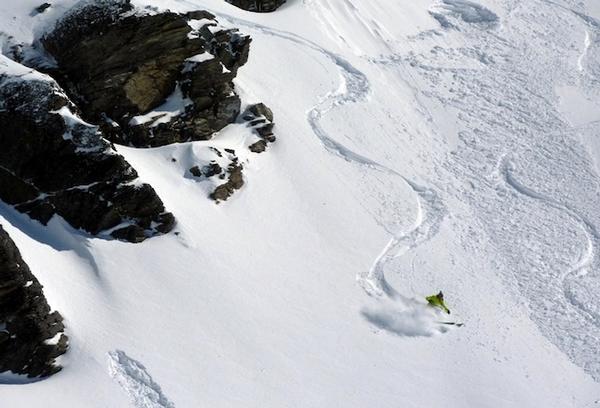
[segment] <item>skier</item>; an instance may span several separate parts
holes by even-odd
[[[450,315],[450,311],[445,304],[442,291],[441,291],[437,294],[426,297],[426,299],[429,305],[433,307],[436,307],[444,311]]]

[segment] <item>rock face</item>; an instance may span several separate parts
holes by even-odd
[[[235,94],[232,82],[239,67],[247,62],[251,39],[233,30],[221,28],[209,12],[199,11],[183,15],[169,12],[153,14],[133,10],[128,0],[98,0],[68,14],[41,42],[58,63],[58,69],[52,73],[73,100],[82,110],[84,119],[94,123],[102,123],[101,127],[109,140],[139,147],[155,146],[191,140],[205,140],[236,119],[240,111],[240,98]]]
[[[256,12],[270,12],[274,11],[283,4],[284,4],[286,0],[226,0],[227,2],[245,10]]]
[[[19,374],[25,374],[31,377],[47,376],[59,371],[60,367],[55,365],[55,358],[65,353],[67,346],[67,336],[63,334],[64,328],[61,315],[57,312],[52,312],[43,294],[42,287],[23,260],[17,248],[4,229],[0,225],[0,372],[9,371]]]
[[[45,75],[27,79],[22,74],[0,71],[0,199],[45,225],[55,213],[60,215],[74,227],[83,229],[93,234],[109,234],[113,237],[137,243],[155,234],[167,232],[173,227],[174,221],[172,214],[166,212],[161,201],[150,186],[139,182],[136,171],[104,140],[97,127],[87,124],[76,115],[77,110],[57,84]]]

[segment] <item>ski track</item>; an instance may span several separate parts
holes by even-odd
[[[592,35],[596,41],[597,34],[600,30],[600,20],[587,14],[551,0],[541,0],[543,3],[554,6],[574,15],[585,23],[590,28],[586,30],[584,40],[583,49],[577,61],[577,68],[580,73],[586,73],[594,76],[592,73],[585,69],[584,62],[588,57],[588,53],[592,44]]]
[[[128,395],[133,405],[137,408],[175,408],[175,406],[163,393],[159,384],[154,381],[143,365],[139,362],[131,358],[123,351],[117,350],[108,353],[109,359],[109,374],[123,389]]]
[[[586,305],[579,302],[573,294],[569,290],[567,282],[581,277],[587,275],[596,264],[600,245],[600,233],[592,222],[591,222],[576,209],[568,205],[546,196],[522,184],[513,176],[514,164],[508,158],[501,158],[500,172],[504,181],[511,189],[524,196],[541,202],[546,205],[556,209],[565,213],[578,224],[586,234],[587,238],[587,246],[582,256],[577,263],[563,273],[559,277],[563,295],[569,304],[573,306],[579,313],[583,317],[596,327],[600,328],[599,320],[600,316],[595,311],[587,309]]]
[[[591,44],[591,40],[589,31],[586,30],[585,34],[584,43],[584,47],[582,52],[577,61],[577,66],[579,71],[583,73],[584,69],[583,63],[587,55],[587,53]]]
[[[493,216],[505,209],[501,202],[501,192],[495,189],[498,180],[493,171],[502,172],[498,158],[507,152],[528,153],[533,140],[543,146],[551,142],[550,136],[584,131],[596,125],[595,120],[573,127],[563,121],[554,104],[554,84],[572,75],[571,66],[557,64],[539,49],[545,40],[558,53],[568,48],[568,29],[561,19],[570,14],[573,23],[581,22],[582,33],[589,32],[591,44],[581,62],[586,76],[590,76],[594,39],[600,29],[599,21],[585,14],[551,2],[540,0],[541,8],[534,13],[511,10],[511,16],[493,24],[473,24],[452,13],[445,15],[453,26],[422,32],[412,38],[420,46],[405,54],[393,54],[367,58],[372,63],[403,71],[404,76],[414,77],[415,92],[443,106],[458,110],[457,118],[462,129],[458,132],[459,146],[441,166],[448,173],[440,172],[444,184],[455,187],[445,191],[472,207],[475,214],[480,216],[484,227],[499,239],[498,248],[505,252],[513,240],[504,234],[513,226]],[[556,290],[556,309],[536,299],[530,305],[529,315],[546,337],[558,347],[575,363],[597,380],[600,376],[598,361],[598,334],[600,330],[600,312],[594,299],[594,293],[600,272],[600,243],[598,233],[583,211],[571,207],[554,199],[552,208],[573,219],[587,237],[587,245],[573,263],[557,270],[550,265],[541,265],[551,277],[546,288],[525,277],[530,268],[522,270],[523,265],[536,266],[535,260],[513,260],[513,251],[504,253],[512,263],[503,273],[516,281],[516,288],[524,298],[543,295],[544,290]],[[541,10],[557,21],[556,33],[548,33],[539,29],[535,21]],[[506,192],[514,190],[518,183],[509,184],[510,177],[498,174],[507,186]],[[524,36],[542,32],[541,37],[532,37],[530,41],[523,41]],[[532,199],[525,193],[536,193],[526,189],[514,193]],[[542,205],[551,205],[547,197],[538,198]],[[466,245],[476,250],[478,244],[465,241]],[[582,55],[580,50],[573,62]],[[426,52],[426,47],[436,52]]]
[[[392,238],[375,261],[369,270],[359,275],[357,279],[366,292],[373,296],[380,296],[385,293],[388,297],[406,301],[387,281],[385,275],[385,267],[392,261],[415,249],[420,245],[428,241],[438,232],[446,212],[446,207],[435,191],[415,184],[405,178],[405,180],[418,195],[420,199],[418,203],[418,214],[413,228],[406,233],[397,235],[392,234]]]
[[[290,32],[279,30],[221,13],[211,11],[218,17],[227,21],[236,26],[241,26],[292,42],[322,54],[337,66],[341,73],[342,81],[338,89],[326,94],[321,101],[308,111],[307,120],[313,132],[328,152],[349,162],[377,171],[400,178],[410,186],[418,198],[418,214],[414,227],[407,232],[399,234],[384,225],[382,226],[393,236],[367,272],[357,274],[357,281],[369,296],[380,297],[384,294],[401,304],[404,308],[409,305],[422,308],[422,304],[402,295],[390,286],[385,277],[385,269],[390,262],[429,240],[437,233],[447,211],[444,203],[435,190],[418,184],[390,168],[356,152],[332,138],[322,126],[320,122],[325,115],[337,107],[366,100],[370,90],[370,84],[366,75],[344,58],[324,48],[312,41]],[[180,1],[190,5],[196,5],[186,0]]]

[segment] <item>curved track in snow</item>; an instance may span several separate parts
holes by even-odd
[[[406,300],[389,285],[385,277],[385,267],[393,260],[416,248],[429,240],[437,233],[446,213],[446,208],[439,196],[434,190],[418,185],[409,180],[403,178],[419,196],[418,215],[412,229],[405,233],[395,235],[391,230],[392,237],[388,243],[369,270],[356,277],[358,281],[368,294],[378,296],[384,293],[393,299]]]
[[[470,23],[451,13],[445,15],[452,25],[414,36],[408,54],[370,59],[376,63],[390,65],[394,70],[408,68],[427,104],[431,103],[434,117],[446,120],[447,110],[456,109],[458,145],[441,165],[448,176],[449,194],[468,206],[490,240],[493,252],[481,254],[498,266],[499,275],[527,306],[526,312],[546,338],[597,380],[600,376],[599,344],[600,324],[600,308],[595,300],[600,282],[600,241],[592,206],[598,191],[586,185],[588,178],[577,179],[577,170],[589,167],[590,159],[579,155],[587,147],[580,144],[583,131],[595,125],[595,116],[589,115],[591,120],[573,127],[563,111],[571,102],[556,100],[556,86],[575,83],[573,90],[593,100],[599,90],[592,77],[597,50],[584,39],[586,31],[593,40],[600,27],[596,21],[581,13],[542,1],[533,3],[533,9],[519,1],[507,13],[499,13],[500,22],[494,26]],[[541,157],[535,172],[520,180],[518,172],[501,159],[508,152],[515,156]],[[540,161],[549,158],[558,160],[572,178],[562,177],[560,170],[543,169],[548,163]],[[550,21],[556,30],[541,29]],[[476,251],[482,246],[466,241]],[[581,193],[581,205],[572,194]],[[538,23],[537,16],[543,14],[548,17]],[[441,114],[435,111],[439,105],[445,108]],[[540,187],[552,185],[553,191]],[[560,185],[570,181],[574,186]],[[586,132],[585,137],[591,137],[593,132]],[[581,47],[568,48],[573,43]]]
[[[354,151],[330,136],[321,124],[321,119],[335,108],[346,104],[364,101],[370,91],[370,84],[366,75],[344,58],[324,48],[312,41],[290,32],[274,29],[266,26],[218,12],[213,12],[217,17],[237,26],[244,27],[300,45],[323,55],[337,67],[341,74],[342,82],[338,88],[326,94],[320,101],[307,112],[307,120],[313,132],[328,152],[349,162],[402,179],[414,191],[418,198],[418,215],[414,225],[409,231],[398,233],[383,225],[392,236],[369,270],[357,276],[357,281],[371,297],[385,295],[400,302],[405,306],[415,303],[412,299],[402,296],[389,285],[385,277],[385,267],[393,260],[414,249],[434,236],[445,216],[446,207],[436,191],[418,184],[390,168]],[[182,3],[194,5],[186,0],[181,0]]]
[[[541,202],[546,205],[565,213],[579,225],[586,235],[586,247],[578,261],[571,267],[559,276],[560,282],[565,300],[582,316],[591,324],[600,328],[600,315],[595,311],[590,309],[576,298],[569,288],[568,281],[574,281],[588,274],[597,263],[598,254],[600,249],[600,233],[593,223],[589,220],[576,209],[570,206],[538,192],[522,184],[513,176],[514,165],[508,158],[503,158],[501,162],[501,174],[503,179],[507,186],[521,195]]]

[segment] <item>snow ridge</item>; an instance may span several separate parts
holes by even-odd
[[[108,353],[109,359],[109,375],[116,380],[123,389],[129,396],[136,408],[175,408],[175,406],[163,393],[160,386],[152,378],[143,365],[139,362],[131,358],[123,351],[117,350]]]

